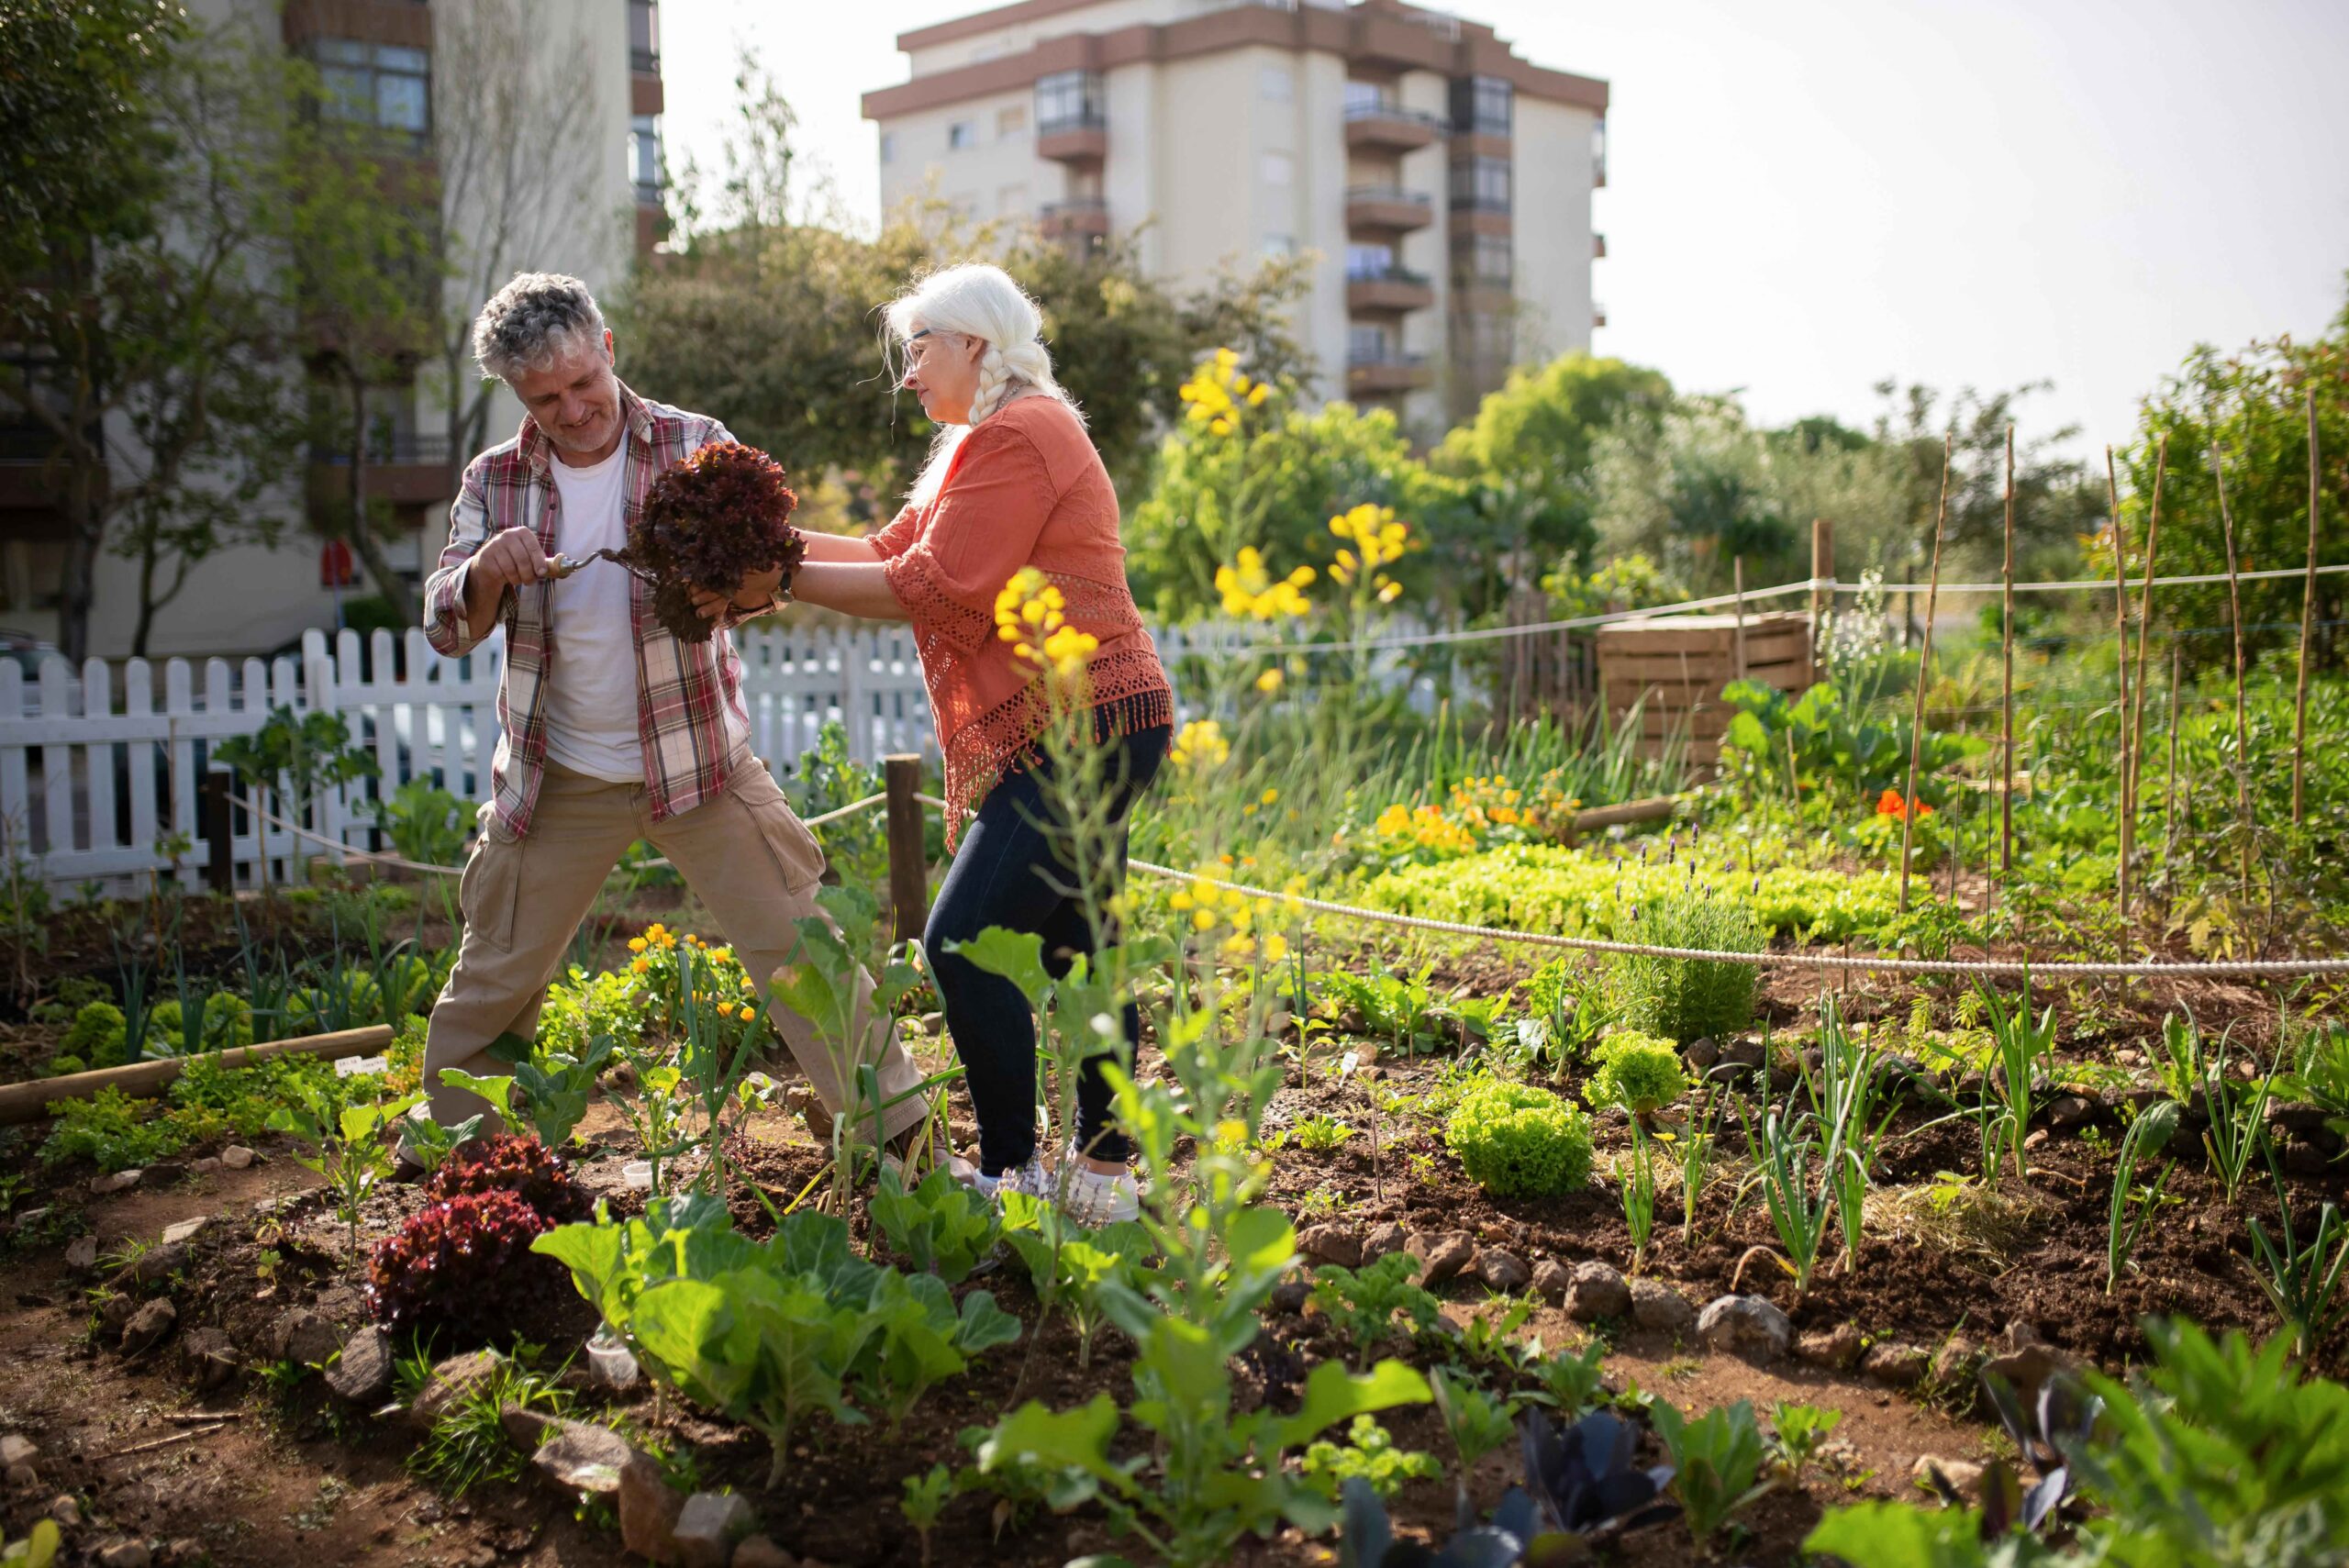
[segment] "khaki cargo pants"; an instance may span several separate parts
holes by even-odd
[[[798,939],[796,919],[819,911],[814,897],[825,860],[763,764],[751,758],[735,769],[723,793],[662,822],[653,822],[644,786],[600,780],[548,763],[528,835],[517,840],[490,825],[489,814],[462,874],[459,900],[466,922],[457,962],[431,1013],[423,1066],[431,1115],[446,1126],[487,1108],[479,1096],[440,1084],[442,1068],[492,1076],[507,1071],[485,1051],[500,1033],[533,1036],[545,993],[576,930],[612,869],[633,842],[644,839],[668,859],[713,915],[747,973],[763,984],[787,961]],[[806,1018],[773,1004],[769,1016],[827,1110],[837,1112],[846,1100],[832,1049]],[[918,1084],[921,1078],[892,1026],[878,1045],[878,1084],[885,1104]],[[893,1135],[921,1118],[926,1107],[911,1096],[884,1113],[885,1134]],[[877,1034],[861,1003],[857,1038],[872,1042]]]

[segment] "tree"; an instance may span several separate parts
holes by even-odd
[[[151,203],[162,193],[169,139],[150,113],[154,86],[163,64],[190,33],[185,13],[174,0],[13,0],[0,21],[0,247],[15,284],[22,268],[46,261],[61,236],[101,244],[143,229]]]
[[[0,257],[0,331],[23,356],[0,367],[0,401],[49,436],[54,452],[44,475],[68,530],[60,640],[69,658],[85,656],[95,562],[118,524],[130,529],[118,547],[142,564],[139,646],[195,561],[245,533],[266,534],[256,500],[285,473],[300,450],[298,410],[284,395],[284,324],[274,261],[284,234],[275,52],[236,32],[190,36],[169,8],[108,0],[76,7],[70,48],[24,61],[26,75],[77,72],[94,62],[133,107],[83,117],[105,143],[84,148],[96,166],[66,184],[64,208],[11,227]],[[63,92],[10,88],[11,105]]]
[[[2024,399],[2051,386],[2043,381],[1982,395],[1969,386],[1946,398],[1930,387],[1887,380],[1875,388],[1885,406],[1876,420],[1876,442],[1898,455],[1905,478],[1897,516],[1860,521],[1870,563],[1921,583],[1926,575],[1940,495],[1945,436],[1951,440],[1950,484],[1943,565],[1945,578],[1958,573],[1997,576],[2004,555],[2006,440],[2009,425],[2015,428],[2015,517],[2019,577],[2033,568],[2061,572],[2076,563],[2078,536],[2099,526],[2108,510],[2102,475],[2063,451],[2081,434],[2077,426],[2034,429],[2017,410]],[[1843,574],[1843,533],[1838,532],[1839,574]]]
[[[1486,396],[1472,421],[1450,431],[1431,460],[1438,473],[1496,484],[1507,505],[1496,510],[1496,519],[1518,533],[1512,547],[1530,562],[1548,562],[1570,552],[1585,555],[1595,539],[1586,479],[1595,439],[1620,418],[1655,418],[1671,396],[1670,384],[1660,373],[1576,350],[1537,369],[1512,371],[1502,388]]]
[[[2132,572],[2142,572],[2159,443],[2167,439],[2166,473],[2163,475],[2157,568],[2163,575],[2224,573],[2227,562],[2211,447],[2220,450],[2240,571],[2302,567],[2307,557],[2310,499],[2309,403],[2313,395],[2318,433],[2320,525],[2335,539],[2349,510],[2349,302],[2325,330],[2306,343],[2286,338],[2254,342],[2230,355],[2203,344],[2145,400],[2137,440],[2117,455],[2125,484],[2121,522]],[[2241,584],[2246,651],[2296,643],[2306,584],[2297,578]],[[2159,620],[2169,627],[2220,628],[2230,625],[2229,588],[2221,584],[2164,590],[2155,606]],[[2318,577],[2316,652],[2322,661],[2339,660],[2337,625],[2349,612],[2341,575]],[[2189,662],[2225,664],[2233,655],[2230,638],[2206,635],[2185,639]]]
[[[444,0],[434,7],[436,90],[442,104],[463,108],[433,116],[433,160],[439,172],[443,259],[447,271],[438,336],[446,406],[450,462],[457,465],[490,443],[487,421],[493,385],[473,363],[472,326],[480,306],[517,271],[559,265],[554,245],[576,232],[580,215],[595,209],[600,184],[593,55],[583,34],[559,37],[540,8],[521,0]]]

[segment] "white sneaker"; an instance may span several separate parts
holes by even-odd
[[[991,1198],[1006,1192],[1017,1192],[1042,1199],[1050,1199],[1053,1195],[1053,1179],[1039,1151],[1021,1165],[990,1176],[957,1158],[953,1162],[956,1176],[974,1190]]]
[[[1140,1213],[1139,1187],[1130,1170],[1122,1169],[1113,1173],[1092,1171],[1080,1163],[1074,1147],[1063,1156],[1067,1184],[1063,1208],[1067,1217],[1080,1226],[1093,1229],[1110,1224],[1138,1220]]]

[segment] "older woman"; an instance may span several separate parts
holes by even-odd
[[[1079,412],[1053,378],[1036,306],[998,267],[972,263],[938,272],[887,307],[887,325],[905,355],[902,382],[942,431],[904,510],[866,540],[814,535],[790,588],[794,598],[854,616],[912,622],[944,758],[950,843],[960,840],[929,920],[924,940],[979,1124],[976,1186],[1048,1195],[1054,1188],[1036,1143],[1036,1031],[1019,988],[949,951],[992,925],[1041,935],[1056,973],[1093,945],[1093,927],[1052,841],[1053,813],[1039,783],[1039,740],[1053,715],[1033,666],[996,635],[996,596],[1022,568],[1034,568],[1060,591],[1068,625],[1097,640],[1085,662],[1094,743],[1112,750],[1093,775],[1106,782],[1121,877],[1127,814],[1163,762],[1172,728],[1172,689],[1126,583],[1117,496]],[[1132,1218],[1138,1208],[1128,1140],[1109,1121],[1111,1097],[1097,1054],[1081,1071],[1065,1202],[1087,1224]],[[737,598],[743,606],[765,604],[776,584],[749,580]],[[1130,1003],[1123,1023],[1129,1063],[1141,1024]]]

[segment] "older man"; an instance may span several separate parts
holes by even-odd
[[[502,1033],[530,1034],[556,966],[604,882],[631,843],[645,839],[667,857],[710,911],[749,973],[763,983],[787,960],[825,864],[821,851],[750,745],[739,660],[724,628],[772,606],[772,595],[727,607],[707,643],[680,643],[653,618],[648,589],[630,573],[606,563],[555,580],[549,558],[618,547],[657,474],[707,444],[733,439],[717,420],[642,399],[616,377],[612,338],[586,285],[564,275],[519,274],[483,307],[473,332],[478,363],[511,386],[527,412],[518,436],[472,460],[452,510],[451,538],[426,588],[425,633],[441,654],[463,655],[503,623],[507,643],[490,799],[460,887],[465,927],[457,963],[430,1017],[424,1071],[433,1116],[445,1125],[482,1108],[479,1098],[440,1083],[442,1068],[498,1072],[484,1049]],[[827,1111],[847,1101],[835,1052],[806,1019],[777,1006],[771,1015]],[[885,1135],[894,1143],[922,1117],[914,1066],[891,1031],[877,1048]]]

